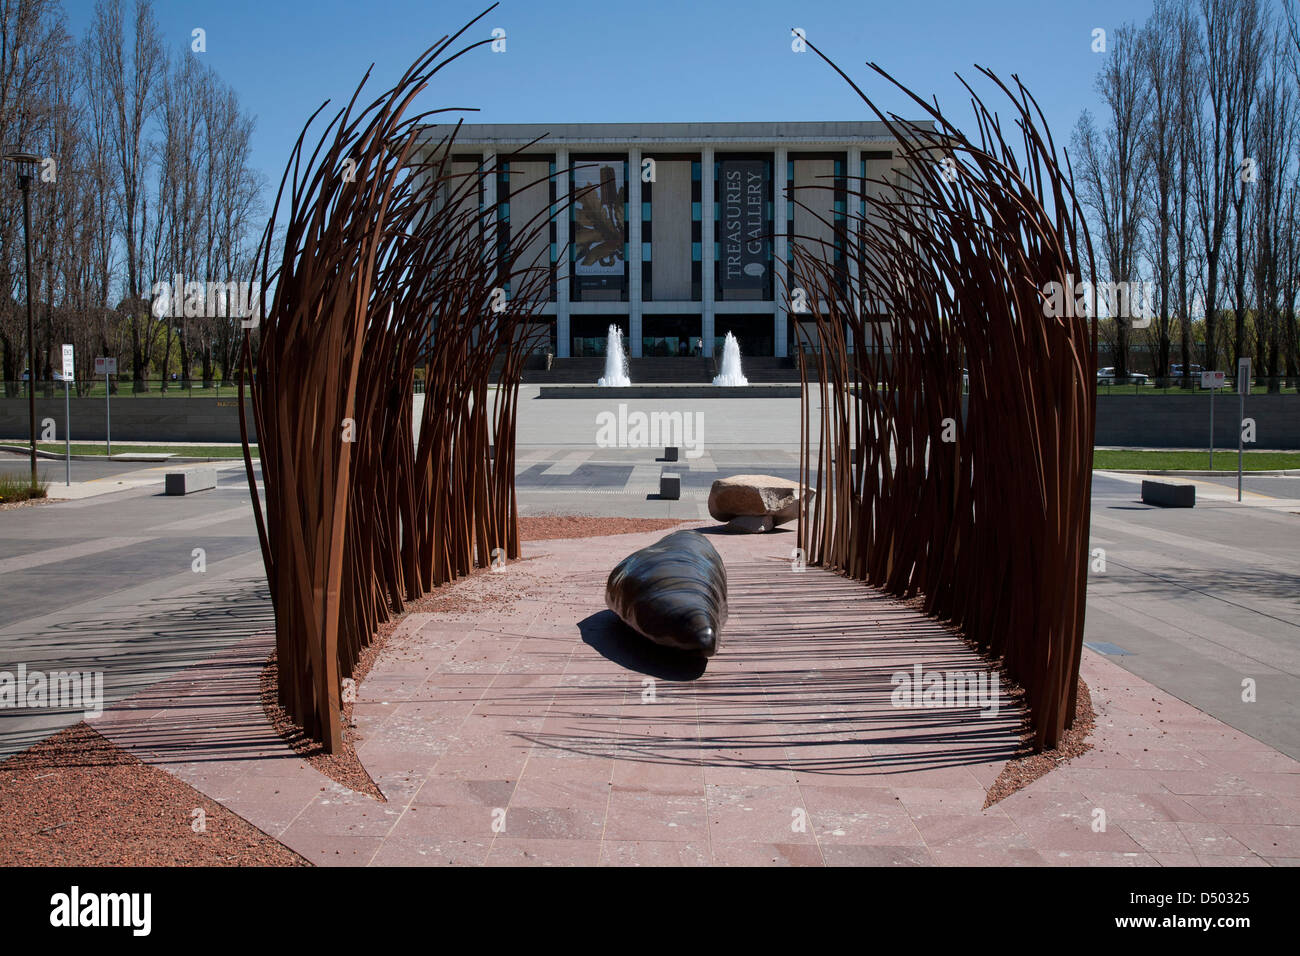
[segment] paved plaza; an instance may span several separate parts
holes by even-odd
[[[1300,561],[1293,542],[1300,515],[1300,477],[1250,477],[1240,505],[1232,476],[1197,477],[1197,508],[1163,511],[1140,503],[1137,475],[1095,473],[1092,538],[1106,565],[1091,574],[1083,671],[1099,714],[1093,750],[986,811],[983,794],[1015,747],[1016,712],[910,711],[889,706],[890,674],[921,659],[942,670],[978,670],[980,661],[945,629],[872,590],[812,568],[796,579],[788,569],[793,533],[712,537],[728,566],[732,613],[721,652],[702,673],[684,674],[624,643],[602,603],[604,577],[619,558],[657,535],[526,543],[524,561],[455,586],[488,591],[506,579],[533,596],[465,619],[410,615],[360,689],[361,760],[389,798],[383,805],[331,783],[286,750],[264,720],[254,687],[269,648],[270,609],[241,460],[220,463],[217,490],[175,499],[160,494],[167,463],[73,462],[73,487],[62,486],[63,462],[41,462],[58,502],[0,514],[0,669],[102,669],[110,709],[95,725],[118,743],[172,772],[316,862],[418,863],[1116,863],[1281,863],[1300,858],[1300,713]],[[707,491],[714,478],[744,472],[798,478],[798,400],[627,402],[628,411],[701,413],[701,453],[665,463],[662,446],[600,447],[597,416],[618,406],[597,400],[549,400],[522,394],[516,475],[521,513],[676,517],[708,529]],[[80,713],[0,711],[0,756],[17,752],[82,718]],[[668,468],[682,475],[681,500],[659,500],[658,473]],[[1113,825],[1094,834],[1088,816],[1100,806]],[[4,454],[0,469],[23,471],[26,459]],[[1254,681],[1255,700],[1243,700],[1243,679]]]
[[[309,860],[323,865],[727,865],[1263,865],[1300,862],[1300,764],[1088,653],[1083,668],[1098,710],[1096,749],[985,810],[985,793],[1016,748],[1021,713],[1003,693],[982,707],[894,707],[892,675],[920,663],[928,671],[985,671],[986,666],[959,637],[900,602],[816,568],[793,576],[785,550],[793,535],[739,536],[707,530],[728,566],[732,612],[718,657],[692,666],[630,637],[600,600],[610,552],[623,554],[656,540],[659,532],[536,544],[529,559],[462,584],[489,595],[506,576],[522,598],[500,611],[409,615],[362,686],[354,714],[361,740],[357,753],[387,798],[385,804],[328,782],[284,748],[261,714],[257,680],[271,643],[264,635],[136,696],[93,725],[112,740],[226,805]]]

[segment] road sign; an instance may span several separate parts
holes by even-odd
[[[105,357],[101,356],[95,358],[95,375],[117,375],[117,359],[114,357]]]
[[[1201,389],[1215,389],[1224,387],[1225,383],[1225,372],[1221,371],[1202,371],[1201,376]]]
[[[1237,371],[1237,390],[1239,395],[1240,407],[1238,426],[1238,457],[1237,498],[1239,503],[1242,499],[1243,448],[1244,442],[1245,406],[1245,398],[1251,391],[1251,359],[1247,357],[1239,357]]]
[[[62,344],[62,369],[65,388],[65,420],[64,424],[66,457],[65,464],[65,479],[68,486],[70,486],[70,434],[71,430],[70,417],[70,383],[74,378],[75,373],[74,364],[74,346],[70,344]]]

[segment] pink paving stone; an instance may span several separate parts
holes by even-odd
[[[1016,822],[1027,836],[1030,845],[1044,852],[1063,850],[1094,851],[1110,851],[1124,853],[1141,851],[1142,847],[1120,827],[1107,826],[1106,830],[1094,830],[1090,818],[1079,820],[1059,820],[1021,819]]]
[[[511,839],[540,841],[557,840],[588,841],[599,841],[606,820],[606,807],[552,807],[510,806],[504,821],[503,835]]]
[[[610,640],[636,643],[603,607],[604,575],[620,557],[660,537],[661,533],[537,543],[503,575],[477,575],[455,586],[485,598],[505,582],[524,599],[511,606],[485,600],[481,614],[417,614],[403,620],[358,693],[359,756],[390,802],[345,792],[288,751],[262,717],[257,681],[273,641],[260,634],[112,708],[95,725],[112,740],[221,801],[308,858],[324,864],[431,865],[1112,865],[1266,864],[1300,859],[1300,764],[1166,695],[1088,650],[1082,667],[1098,712],[1093,750],[985,811],[984,795],[1017,745],[1019,714],[1004,700],[996,718],[979,711],[893,707],[891,675],[919,663],[927,669],[982,671],[988,668],[955,633],[884,594],[813,568],[802,574],[793,593],[786,582],[788,537],[711,535],[728,568],[732,611],[720,654],[690,680],[654,679],[656,704],[642,704],[646,675],[601,655],[579,629],[605,628]],[[1093,806],[1107,810],[1108,833],[1093,834],[1088,824]],[[492,828],[496,809],[506,810],[504,833]]]
[[[1201,755],[1218,767],[1237,772],[1255,772],[1294,774],[1300,781],[1300,763],[1288,756],[1272,750],[1217,750],[1205,749],[1200,751]]]
[[[814,843],[780,843],[764,844],[755,842],[721,843],[715,841],[710,845],[715,866],[824,866],[825,861],[819,848]]]
[[[1204,822],[1204,817],[1181,797],[1168,792],[1156,793],[1134,794],[1105,793],[1087,794],[1087,800],[1106,811],[1108,819],[1116,822],[1139,821]]]
[[[703,844],[709,840],[709,828],[705,794],[668,794],[646,791],[615,790],[610,795],[603,836],[607,840],[638,842],[681,842]]]
[[[295,835],[291,840],[280,838],[306,859],[318,866],[367,866],[383,842],[379,837],[342,836],[307,833]]]
[[[387,839],[369,862],[373,866],[481,866],[486,863],[491,844],[491,840],[459,839],[452,837],[406,836],[402,839]]]
[[[612,761],[612,771],[611,782],[616,789],[657,791],[667,793],[703,793],[705,784],[702,765],[698,760],[686,759],[670,762],[658,762],[616,759]]]
[[[1153,856],[1144,852],[1122,852],[1063,850],[1039,850],[1040,855],[1048,865],[1063,866],[1153,867],[1161,865]]]
[[[599,862],[601,844],[599,840],[550,840],[498,838],[493,844],[487,860],[487,865],[498,866],[595,866]]]
[[[600,866],[711,866],[711,857],[706,845],[692,843],[633,841],[622,841],[606,838],[601,845]]]
[[[1175,854],[1194,855],[1190,844],[1176,823],[1169,821],[1132,821],[1117,825],[1143,850],[1153,854]]]
[[[1046,866],[1047,862],[1038,851],[1031,849],[1015,849],[952,847],[933,846],[929,848],[937,864],[943,866],[972,866],[985,867],[992,866],[1039,867]]]
[[[1218,824],[1206,823],[1178,823],[1179,830],[1197,855],[1201,857],[1208,856],[1248,856],[1251,852],[1246,845],[1236,840],[1228,830]]]
[[[823,844],[893,845],[922,845],[922,839],[907,809],[891,790],[885,788],[827,787],[801,786],[800,792],[804,799],[812,826],[819,842]]]
[[[1206,821],[1224,824],[1266,824],[1285,825],[1295,823],[1297,818],[1296,806],[1280,803],[1275,797],[1254,795],[1212,796],[1188,795],[1181,798],[1190,806],[1199,812]]]
[[[553,776],[549,779],[530,773],[526,766],[523,774],[514,791],[510,803],[510,807],[562,807],[604,810],[610,802],[611,788],[606,770],[606,779],[592,779],[579,776],[568,778]]]
[[[424,781],[413,794],[409,804],[414,808],[423,806],[440,807],[505,807],[512,801],[517,784],[512,780],[478,780],[441,777],[434,775]]]
[[[798,788],[789,786],[733,786],[707,785],[709,839],[719,843],[753,842],[758,843],[795,843],[814,842],[813,828],[807,824],[807,811]]]
[[[933,857],[925,848],[906,846],[835,844],[822,846],[822,853],[827,866],[863,867],[928,866],[935,864]]]
[[[385,836],[385,842],[392,840],[400,841],[410,836],[429,837],[450,837],[473,841],[490,841],[495,833],[493,828],[501,818],[500,813],[505,807],[493,807],[485,805],[468,805],[446,806],[412,803]]]
[[[1014,848],[1027,849],[1033,846],[1029,837],[1014,820],[996,813],[985,812],[978,814],[966,814],[962,815],[930,813],[913,816],[913,821],[925,845],[961,846],[971,848]]]
[[[1258,855],[1266,858],[1275,857],[1293,857],[1300,856],[1300,825],[1236,825],[1230,824],[1225,827],[1229,835]]]

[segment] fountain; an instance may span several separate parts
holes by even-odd
[[[631,385],[628,369],[628,364],[623,348],[621,331],[617,325],[611,324],[608,330],[608,338],[605,374],[598,381],[598,386],[609,387],[626,387]]]
[[[725,337],[721,369],[721,373],[712,380],[713,386],[736,387],[748,386],[748,382],[742,373],[740,353],[738,343],[732,332],[728,332]]]

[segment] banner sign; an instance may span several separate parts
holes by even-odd
[[[766,222],[766,208],[769,191],[770,167],[766,159],[721,159],[719,165],[719,195],[720,219],[719,228],[720,260],[719,281],[723,290],[765,290],[771,265]]]
[[[625,271],[624,248],[626,188],[623,161],[578,161],[573,173],[574,188],[573,241],[575,252],[574,274],[578,276],[622,276]]]

